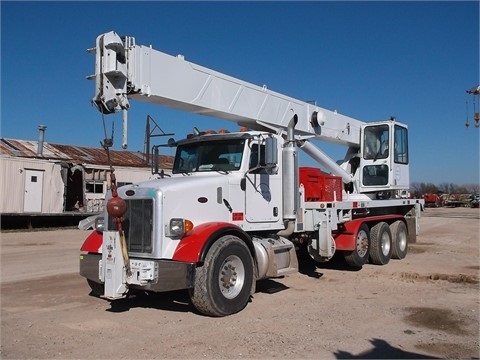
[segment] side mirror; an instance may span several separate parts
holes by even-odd
[[[158,146],[154,146],[152,147],[152,151],[151,170],[152,174],[159,174],[159,164],[158,166],[159,160],[159,148]]]
[[[274,137],[269,137],[265,139],[265,164],[267,168],[272,168],[276,166],[278,162],[278,154],[277,139]]]

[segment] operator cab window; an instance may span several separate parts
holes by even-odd
[[[390,139],[389,134],[389,125],[386,124],[382,125],[367,126],[364,130],[363,147],[363,160],[374,160],[368,162],[368,166],[367,164],[363,166],[362,175],[362,183],[366,186],[370,186],[387,185],[389,181],[389,167],[385,162],[386,160],[376,161],[382,159],[387,159],[389,156],[389,143]]]
[[[369,160],[384,159],[388,157],[389,135],[389,125],[379,125],[377,126],[373,126],[365,127],[364,134],[364,151],[363,153],[364,159]]]
[[[408,131],[406,128],[396,125],[395,124],[394,137],[394,162],[401,164],[408,164]]]

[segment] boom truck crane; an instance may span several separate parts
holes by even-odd
[[[199,312],[211,316],[225,316],[241,311],[254,293],[257,280],[283,276],[298,270],[297,250],[304,249],[317,262],[329,261],[336,252],[341,252],[349,265],[360,267],[367,263],[384,265],[392,258],[402,259],[407,255],[408,241],[416,236],[423,200],[408,198],[409,164],[407,126],[392,119],[367,123],[223,74],[187,61],[182,55],[172,56],[147,46],[136,45],[134,37],[121,37],[112,31],[98,36],[91,52],[95,53],[95,94],[93,102],[102,114],[124,112],[124,120],[133,99],[235,122],[248,130],[229,133],[202,133],[197,130],[185,139],[171,143],[176,149],[172,175],[113,189],[107,197],[104,221],[87,238],[81,248],[80,274],[86,278],[93,292],[111,301],[128,296],[129,292],[138,290],[158,292],[188,289],[192,303]],[[334,161],[312,143],[312,138],[346,146],[346,156],[340,161]],[[310,156],[330,173],[314,167],[298,167],[299,148]]]

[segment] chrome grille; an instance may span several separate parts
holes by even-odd
[[[153,199],[125,199],[127,207],[127,210],[124,216],[124,220],[122,223],[122,227],[125,233],[128,251],[128,252],[143,253],[152,253],[153,249],[152,243],[153,241]],[[108,228],[113,230],[117,228],[113,221],[110,215]]]

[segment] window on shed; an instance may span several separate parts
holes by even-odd
[[[104,185],[103,181],[87,181],[86,184],[86,193],[104,194]]]

